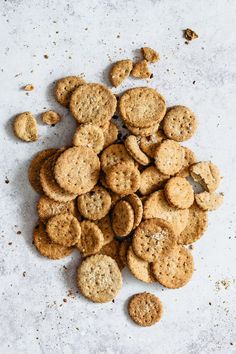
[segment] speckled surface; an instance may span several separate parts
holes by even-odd
[[[0,175],[1,187],[0,210],[0,252],[1,300],[0,353],[82,353],[133,353],[191,354],[206,353],[236,353],[235,300],[236,238],[236,187],[236,141],[235,137],[236,121],[236,43],[235,38],[236,4],[234,0],[196,1],[147,0],[139,1],[92,1],[0,0],[0,32],[1,40],[0,63],[0,149]],[[209,228],[203,238],[194,245],[195,271],[192,281],[184,288],[177,290],[165,290],[156,285],[145,285],[124,272],[124,285],[115,302],[101,305],[90,303],[76,293],[75,273],[79,258],[77,252],[63,261],[50,261],[39,256],[32,245],[32,229],[36,221],[35,204],[38,197],[28,184],[27,169],[31,156],[40,149],[62,145],[70,142],[75,125],[68,113],[53,100],[52,93],[52,81],[68,74],[84,73],[87,80],[107,82],[107,70],[111,61],[139,56],[137,49],[146,43],[160,51],[161,61],[153,67],[154,77],[151,86],[156,87],[167,99],[167,104],[186,104],[195,111],[199,120],[199,128],[194,138],[187,145],[195,150],[200,160],[212,159],[220,168],[224,177],[219,190],[225,192],[225,202],[221,209],[210,214]],[[164,305],[163,321],[151,328],[141,328],[132,323],[127,315],[126,307],[129,296],[144,289],[159,295]],[[11,124],[14,115],[25,110],[31,110],[38,117],[40,137],[39,142],[30,144],[19,142],[12,133]],[[55,127],[41,125],[39,114],[45,109],[57,109],[63,116],[63,121]],[[186,46],[181,31],[187,27],[194,29],[199,35],[199,39]],[[129,80],[117,92],[134,85],[142,85],[146,82]],[[35,90],[27,94],[20,87],[30,83],[35,84]]]

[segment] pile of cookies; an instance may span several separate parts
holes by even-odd
[[[95,302],[106,302],[114,299],[122,286],[122,268],[127,267],[135,278],[146,283],[157,282],[166,287],[174,289],[184,286],[190,279],[194,270],[193,258],[187,246],[198,240],[207,228],[207,212],[219,207],[223,200],[223,195],[215,192],[221,180],[218,168],[211,162],[197,160],[194,152],[180,144],[193,136],[197,127],[197,121],[194,114],[189,108],[179,105],[167,109],[164,97],[153,88],[145,87],[132,88],[123,93],[119,100],[106,86],[96,83],[87,83],[79,77],[66,77],[56,82],[55,93],[56,100],[69,109],[78,126],[73,137],[71,146],[45,150],[38,153],[31,162],[29,169],[29,180],[33,188],[41,194],[37,206],[39,221],[33,232],[34,245],[42,255],[52,259],[58,259],[68,256],[75,248],[81,253],[82,260],[77,272],[77,281],[80,292],[88,299]],[[134,295],[128,306],[129,315],[138,325],[149,326],[160,320],[162,313],[162,305],[158,297],[147,292]],[[120,137],[115,111],[119,115],[127,130],[124,138]],[[202,189],[202,193],[195,193],[193,187],[195,181]]]

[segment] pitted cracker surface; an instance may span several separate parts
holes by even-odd
[[[90,124],[81,124],[77,129],[74,135],[73,140],[73,145],[78,146],[84,146],[91,149],[97,154],[101,152],[103,148],[104,144],[104,136],[103,131],[100,127]]]
[[[159,54],[153,49],[149,47],[142,47],[141,50],[143,54],[145,60],[146,59],[148,62],[152,63],[157,62],[160,58]]]
[[[38,139],[38,131],[37,122],[34,116],[31,112],[26,112],[19,114],[15,119],[13,125],[14,132],[17,137],[22,140],[26,142],[30,142],[35,141]]]
[[[127,254],[127,264],[129,269],[133,276],[139,280],[140,280],[147,283],[152,283],[156,281],[156,280],[153,275],[151,269],[151,264],[148,262],[138,257],[134,252],[132,248],[132,245],[130,245]]]
[[[185,178],[179,177],[171,177],[167,182],[164,189],[165,195],[167,200],[170,204],[171,205],[180,209],[186,209],[190,207],[193,204],[194,200],[194,193],[193,189],[191,185]]]
[[[142,195],[147,195],[163,187],[164,183],[164,182],[168,180],[170,176],[162,174],[155,166],[150,166],[148,167],[142,171],[141,175],[141,179],[140,186],[139,190]]]
[[[66,107],[69,106],[71,95],[74,91],[75,89],[84,84],[85,84],[85,82],[81,77],[75,76],[69,76],[61,79],[56,82],[54,94],[57,101],[61,104]]]
[[[117,87],[129,76],[133,66],[132,60],[127,59],[125,60],[121,60],[117,62],[113,65],[109,74],[110,81],[113,86],[116,87]]]
[[[128,202],[124,200],[119,200],[116,204],[112,212],[112,226],[113,230],[117,236],[123,237],[128,235],[132,230],[134,225],[134,211],[132,207]]]
[[[120,144],[112,144],[103,151],[100,158],[101,166],[102,169],[105,173],[110,167],[114,166],[119,163],[123,162],[127,162],[134,163],[133,159],[132,158],[128,153],[124,145]]]
[[[156,166],[163,174],[174,175],[180,171],[184,164],[185,152],[184,148],[178,144],[178,143],[173,140],[164,140],[157,148],[155,156],[155,162]]]
[[[193,164],[190,168],[190,173],[192,177],[195,181],[200,183],[204,188],[206,191],[210,192],[214,192],[218,187],[220,183],[221,179],[220,172],[217,166],[211,162],[209,161],[202,161],[204,162],[199,162],[195,164]]]
[[[150,163],[150,159],[149,158],[140,148],[138,142],[137,137],[133,135],[131,135],[127,137],[125,141],[125,146],[128,152],[132,157],[135,160],[140,164],[146,166],[144,165],[148,165]]]
[[[81,236],[79,240],[78,239],[77,247],[79,250],[83,255],[84,256],[88,256],[96,253],[101,250],[102,247],[104,242],[103,234],[102,233],[98,226],[93,222],[86,220],[81,222]]]
[[[45,223],[47,220],[56,215],[64,213],[69,213],[73,215],[75,214],[75,205],[74,201],[62,202],[56,201],[52,199],[45,195],[42,195],[39,200],[37,205],[37,209],[40,220]]]

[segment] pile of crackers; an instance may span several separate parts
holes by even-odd
[[[191,279],[194,269],[193,257],[187,246],[198,240],[206,230],[208,221],[207,213],[219,207],[223,200],[223,195],[216,192],[221,179],[218,167],[209,161],[198,161],[193,151],[181,144],[193,136],[197,128],[197,120],[194,113],[188,108],[180,105],[167,108],[165,98],[155,89],[147,87],[135,87],[124,92],[119,99],[106,86],[96,83],[87,83],[80,77],[71,76],[59,80],[55,86],[55,96],[58,102],[67,107],[78,124],[70,146],[41,151],[33,159],[29,168],[29,180],[33,188],[41,194],[37,206],[39,221],[33,232],[34,245],[42,255],[52,259],[58,259],[68,256],[74,248],[80,252],[82,260],[77,272],[77,282],[80,292],[89,300],[100,303],[111,301],[116,297],[122,286],[122,269],[127,267],[135,278],[146,283],[158,282],[165,287],[175,289],[183,286]],[[129,315],[140,326],[149,326],[159,321],[162,315],[162,305],[160,299],[153,294],[146,292],[132,296],[128,306]],[[130,71],[122,68],[127,64],[127,60],[115,64],[110,73],[111,83],[117,86],[128,76],[132,69],[130,62]],[[115,114],[119,116],[127,130],[126,136],[121,140]],[[193,182],[197,183],[203,190],[199,193],[194,192]],[[31,114],[27,112],[26,126],[30,130],[29,118]],[[119,79],[119,83],[115,82],[115,72]]]

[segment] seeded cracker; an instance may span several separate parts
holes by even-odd
[[[182,148],[186,151],[185,152],[184,164],[182,168],[176,175],[176,176],[181,177],[187,177],[191,174],[190,173],[189,169],[191,165],[197,162],[196,156],[195,155],[193,151],[188,148],[184,147]]]
[[[121,270],[124,268],[124,264],[121,259],[119,253],[119,243],[117,240],[113,239],[112,241],[103,246],[99,252],[97,253],[100,254],[105,255],[110,257],[114,259],[116,262],[120,270]]]
[[[134,163],[133,159],[132,158],[128,153],[124,145],[120,144],[112,144],[103,151],[100,158],[101,166],[102,169],[105,173],[110,167],[114,166],[119,163],[123,162],[127,162]]]
[[[153,158],[155,157],[156,151],[158,146],[162,141],[166,139],[166,137],[162,130],[158,130],[158,131],[152,134],[141,138],[140,143],[140,147],[143,152],[150,157]]]
[[[159,127],[159,123],[154,124],[149,127],[144,128],[134,127],[126,123],[127,124],[125,124],[127,128],[133,135],[137,136],[146,137],[144,136],[149,136],[157,132]]]
[[[78,239],[77,247],[79,250],[83,255],[84,256],[88,256],[97,253],[102,248],[104,241],[103,235],[101,231],[97,225],[93,222],[86,220],[81,222],[81,236],[79,240]]]
[[[132,230],[134,225],[134,211],[130,204],[126,201],[122,200],[118,202],[117,202],[112,212],[112,226],[113,230],[117,236],[123,237],[128,235]]]
[[[152,74],[148,66],[148,62],[144,59],[134,64],[134,66],[131,72],[131,75],[136,78],[145,79],[146,79],[150,78]]]
[[[139,190],[142,195],[147,195],[163,187],[164,182],[168,180],[170,176],[162,174],[155,166],[150,166],[143,170],[141,174],[141,179],[140,186]]]
[[[190,167],[190,173],[194,181],[198,182],[203,186],[206,191],[210,192],[214,192],[218,187],[220,183],[221,179],[220,173],[218,167],[211,162],[203,161],[205,162],[199,162],[195,164]]]
[[[224,197],[223,193],[218,194],[216,193],[203,192],[195,195],[195,200],[198,206],[202,209],[206,211],[211,211],[215,210],[220,207],[223,202]]]
[[[104,137],[103,130],[97,126],[90,124],[81,124],[77,129],[74,135],[73,140],[73,145],[78,146],[84,146],[91,149],[97,154],[101,152],[103,148],[104,144]]]
[[[116,124],[112,122],[111,121],[108,128],[105,132],[104,130],[104,148],[108,147],[109,145],[114,144],[117,139],[118,135],[118,131],[119,132]]]
[[[163,174],[174,175],[180,171],[184,164],[185,150],[178,143],[173,140],[164,140],[157,148],[155,156],[155,162],[156,166]]]
[[[13,125],[15,135],[20,139],[26,142],[30,142],[35,141],[38,139],[38,130],[37,123],[35,118],[31,112],[26,112],[19,114],[15,119]]]
[[[128,60],[122,60],[115,63],[112,67],[109,75],[111,84],[115,87],[117,87],[129,76],[133,66],[132,60],[126,59]]]
[[[55,91],[54,90],[56,100],[61,104],[66,107],[68,107],[70,101],[71,95],[75,89],[79,87],[81,85],[85,84],[85,82],[81,77],[75,76],[69,76],[59,80],[56,82]]]
[[[144,59],[151,63],[157,62],[160,58],[159,54],[154,50],[152,48],[146,47],[142,47],[144,48],[141,48],[142,53],[144,57]]]
[[[133,276],[139,280],[148,283],[152,283],[156,281],[156,280],[153,275],[151,269],[151,264],[148,262],[138,257],[134,252],[131,245],[129,248],[127,254],[127,261],[128,267]]]
[[[75,215],[75,205],[74,201],[62,202],[56,201],[52,199],[51,199],[45,195],[42,195],[39,200],[37,205],[37,209],[40,220],[44,223],[53,216],[64,213],[69,213],[73,215]]]
[[[165,195],[168,202],[173,206],[180,209],[186,209],[190,207],[193,204],[194,200],[194,193],[193,189],[191,185],[185,178],[179,177],[171,177],[167,182],[164,189]]]
[[[129,239],[125,239],[120,243],[119,250],[119,255],[120,259],[124,266],[128,265],[127,264],[127,257],[128,249],[131,243],[131,240]]]
[[[140,223],[142,219],[143,213],[143,207],[141,199],[135,194],[130,194],[126,196],[125,199],[131,206],[134,212],[134,222],[133,229],[135,229]]]
[[[143,153],[139,146],[137,139],[137,137],[133,135],[131,135],[127,137],[125,141],[125,146],[130,155],[132,156],[134,160],[136,160],[139,164],[144,165],[144,166],[149,164],[150,163],[150,159]]]
[[[115,234],[112,228],[111,223],[110,216],[108,213],[106,216],[99,220],[95,221],[96,225],[99,227],[102,232],[104,238],[103,245],[105,245],[109,243],[114,239],[115,235]]]

